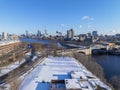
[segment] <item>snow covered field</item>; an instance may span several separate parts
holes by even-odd
[[[77,62],[74,58],[66,57],[55,57],[49,56],[48,58],[44,58],[44,61],[37,66],[30,74],[26,76],[22,83],[19,87],[19,90],[50,90],[51,80],[64,80],[65,82],[65,90],[73,88],[77,88],[81,90],[94,90],[96,89],[98,85],[106,89],[107,90],[111,90],[108,86],[99,80],[96,76],[92,75],[92,73],[87,70],[82,64]]]

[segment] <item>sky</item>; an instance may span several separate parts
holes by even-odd
[[[17,34],[24,34],[27,29],[29,33],[37,33],[38,30],[40,30],[43,34],[45,30],[45,28],[50,35],[51,33],[51,35],[56,33],[56,30],[63,33],[64,34],[66,34],[66,31],[72,28],[74,29],[76,35],[78,35],[84,33],[93,32],[91,31],[97,30],[99,34],[108,34],[112,35],[113,34],[120,33],[120,0],[0,0],[0,33],[5,32]]]

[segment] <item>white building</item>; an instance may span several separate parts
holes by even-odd
[[[18,36],[14,34],[10,34],[9,36],[9,40],[18,40]]]
[[[2,34],[2,38],[3,40],[7,40],[8,38],[8,33],[7,32],[3,32]]]

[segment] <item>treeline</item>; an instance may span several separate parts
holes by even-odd
[[[79,53],[73,53],[73,55],[72,56],[80,62],[91,72],[96,76],[101,79],[101,80],[112,88],[112,90],[114,90],[112,86],[108,83],[104,77],[104,75],[103,68],[93,60],[89,59],[91,57],[87,57],[83,54]],[[116,90],[116,89],[115,88],[115,90]]]
[[[111,77],[109,81],[111,85],[114,85],[112,86],[116,89],[114,90],[120,90],[120,76],[115,76]]]
[[[36,43],[31,43],[32,54],[33,53],[37,52],[42,51],[45,47],[46,46],[40,43],[34,42]]]
[[[101,79],[103,79],[104,74],[103,71],[102,67],[94,61],[90,60],[89,57],[84,56],[84,54],[78,53],[74,53],[73,56],[75,58],[80,62],[90,71],[95,75]]]

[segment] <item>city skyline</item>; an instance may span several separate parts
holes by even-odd
[[[55,34],[57,30],[63,33],[64,34],[66,34],[66,31],[72,28],[75,30],[75,34],[79,34],[84,33],[95,31],[97,30],[99,34],[113,34],[120,33],[120,17],[119,19],[120,14],[119,10],[120,6],[120,1],[118,0],[73,0],[75,1],[71,0],[1,0],[0,3],[0,33],[5,32],[19,34],[23,34],[27,29],[29,32],[30,33],[37,33],[38,28],[42,33],[46,30],[45,29],[47,30],[49,34]]]

